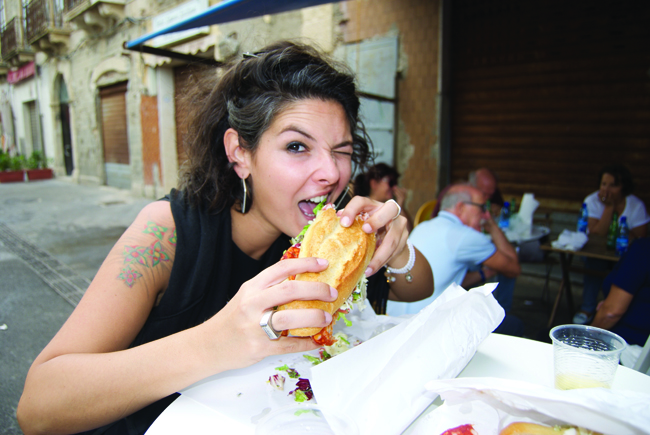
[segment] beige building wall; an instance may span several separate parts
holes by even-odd
[[[62,175],[64,170],[61,148],[60,120],[58,116],[58,80],[64,80],[69,94],[74,165],[73,180],[83,183],[104,184],[106,180],[104,164],[99,90],[103,87],[126,81],[128,85],[126,97],[128,135],[130,159],[131,190],[137,195],[157,197],[176,185],[178,169],[176,159],[173,67],[180,65],[179,61],[133,52],[123,48],[123,43],[137,38],[152,30],[151,18],[178,6],[182,2],[174,1],[134,0],[123,6],[112,6],[103,11],[105,16],[92,15],[74,17],[73,29],[67,44],[55,52],[39,55],[39,65],[46,74],[43,90],[48,92],[43,112],[50,137],[46,142],[56,150],[55,167],[57,174]],[[297,39],[317,45],[331,54],[339,45],[390,34],[399,36],[400,67],[398,85],[398,113],[396,121],[396,162],[403,175],[402,183],[413,192],[408,205],[413,213],[419,204],[435,194],[436,165],[437,159],[435,115],[437,56],[437,1],[419,0],[351,0],[234,22],[210,27],[209,33],[167,47],[177,51],[225,60],[248,51],[254,51],[278,39]],[[143,128],[150,132],[150,125],[142,126],[142,119],[154,122],[152,116],[142,116],[141,110],[151,107],[152,98],[157,99],[159,143],[159,185],[152,185],[151,176],[145,181],[143,166]]]
[[[397,88],[396,151],[396,166],[401,175],[400,184],[411,191],[406,205],[413,216],[426,200],[435,198],[438,188],[437,184],[439,151],[437,126],[438,62],[439,0],[352,0],[342,4],[345,12],[343,32],[345,42],[349,43],[398,33],[400,60]]]

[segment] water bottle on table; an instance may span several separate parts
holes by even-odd
[[[499,219],[498,223],[498,227],[502,229],[503,230],[505,230],[509,228],[510,220],[510,203],[506,201],[503,205]]]
[[[587,207],[586,203],[583,203],[582,205],[580,217],[577,224],[577,231],[580,232],[587,233],[588,225],[588,216]]]
[[[629,228],[627,224],[626,217],[622,215],[621,219],[616,240],[616,252],[618,256],[620,256],[625,253],[628,247],[629,243]]]

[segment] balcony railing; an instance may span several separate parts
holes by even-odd
[[[18,43],[21,39],[19,34],[20,28],[20,22],[18,18],[13,18],[2,28],[0,38],[0,52],[2,56],[2,59],[7,59],[16,54],[19,48]]]
[[[70,11],[72,10],[82,3],[86,1],[87,0],[65,0],[65,9],[66,11]]]
[[[31,42],[47,33],[49,29],[61,29],[63,26],[63,11],[58,9],[53,0],[32,0],[25,8],[25,30],[27,41]]]

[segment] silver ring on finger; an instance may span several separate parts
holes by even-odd
[[[385,204],[392,203],[397,207],[397,213],[392,219],[393,221],[397,219],[400,216],[401,212],[401,206],[393,199],[387,200]]]
[[[272,327],[272,317],[276,310],[269,310],[264,312],[260,321],[260,326],[271,340],[276,340],[280,338],[282,331],[278,331]]]

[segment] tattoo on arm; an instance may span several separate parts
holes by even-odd
[[[118,277],[119,279],[123,280],[128,287],[132,287],[135,283],[136,279],[142,277],[142,274],[136,270],[133,269],[129,266],[124,267]]]
[[[117,278],[125,283],[128,287],[132,287],[138,279],[142,277],[142,273],[134,268],[137,264],[150,269],[164,262],[170,261],[170,255],[165,251],[161,242],[169,228],[155,224],[156,222],[148,221],[143,231],[144,234],[152,234],[156,239],[149,246],[127,245],[124,246],[124,266]],[[172,228],[168,240],[171,246],[176,246],[176,229]]]

